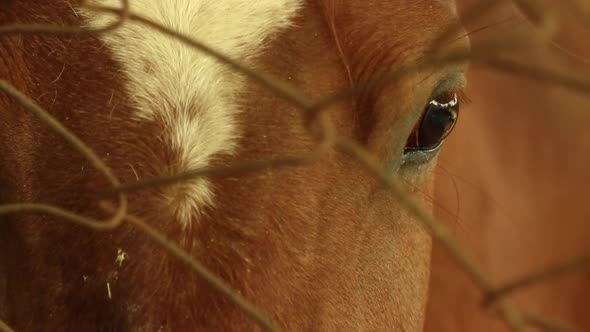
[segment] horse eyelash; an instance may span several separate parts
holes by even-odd
[[[459,89],[454,89],[442,92],[443,93],[438,94],[438,96],[435,96],[431,99],[438,100],[452,100],[456,94],[457,98],[457,99],[460,105],[463,106],[470,104],[472,102],[471,98],[468,95],[465,88],[457,88]]]
[[[461,88],[453,92],[457,95],[457,97],[459,102],[461,106],[464,106],[470,104],[472,101],[467,92],[465,88]]]

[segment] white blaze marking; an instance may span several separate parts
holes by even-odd
[[[123,27],[112,33],[100,35],[103,40],[121,63],[129,79],[127,89],[139,109],[138,118],[149,119],[162,119],[169,130],[167,139],[172,149],[180,152],[181,162],[174,166],[174,171],[179,172],[203,167],[208,165],[213,155],[232,152],[235,148],[237,133],[235,115],[239,110],[236,97],[243,84],[243,79],[232,73],[231,69],[173,39],[142,25],[127,22]],[[265,40],[270,34],[288,26],[300,7],[300,0],[129,0],[131,12],[139,14],[203,42],[233,58],[250,64],[262,47]],[[200,179],[182,187],[180,197],[168,197],[180,221],[186,227],[194,214],[207,204],[213,204],[212,195],[206,180]],[[85,13],[91,17],[90,25],[96,27],[111,23],[112,16]],[[120,0],[93,0],[98,4],[120,7]]]

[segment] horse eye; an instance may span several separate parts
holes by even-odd
[[[431,100],[427,105],[422,116],[407,140],[404,155],[414,151],[426,151],[436,149],[450,133],[457,122],[459,109],[459,101],[456,93],[450,101],[443,101],[435,99]]]

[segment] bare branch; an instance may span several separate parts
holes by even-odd
[[[92,165],[98,170],[108,179],[112,186],[118,186],[120,183],[111,170],[91,149],[74,134],[66,128],[46,111],[29,98],[16,89],[10,84],[4,80],[0,79],[0,90],[6,93],[27,109],[38,117],[49,126],[63,137],[91,162]],[[126,212],[128,203],[126,195],[122,193],[119,196],[119,207],[113,217],[105,221],[95,221],[79,215],[58,208],[40,204],[0,205],[0,214],[22,211],[27,209],[45,212],[98,230],[108,230],[116,228],[121,223]]]
[[[486,276],[465,251],[450,235],[448,231],[417,203],[396,179],[387,174],[376,159],[355,142],[338,137],[325,111],[336,102],[364,90],[386,85],[401,79],[406,75],[432,69],[438,66],[463,63],[469,61],[497,70],[545,82],[590,95],[590,81],[571,78],[561,74],[499,58],[502,54],[512,50],[538,47],[551,41],[557,32],[558,22],[555,16],[533,0],[512,0],[523,13],[537,28],[534,37],[519,35],[489,41],[475,46],[469,51],[444,52],[442,48],[445,41],[459,31],[459,26],[451,26],[433,42],[431,51],[418,60],[396,68],[370,80],[339,91],[316,102],[312,102],[300,94],[298,90],[274,77],[259,72],[217,51],[205,44],[141,16],[129,12],[128,0],[122,0],[122,9],[87,4],[84,0],[81,5],[91,11],[115,14],[118,18],[112,23],[102,28],[92,30],[78,27],[42,25],[13,25],[0,27],[0,34],[52,33],[57,34],[104,33],[114,30],[131,21],[150,27],[182,42],[214,58],[240,73],[266,87],[281,97],[302,109],[308,128],[318,141],[317,149],[305,155],[262,160],[247,161],[225,166],[204,168],[170,176],[158,177],[122,185],[109,168],[89,147],[33,101],[4,80],[0,80],[0,90],[5,92],[61,135],[92,163],[110,182],[111,186],[98,196],[118,195],[119,203],[116,209],[109,203],[101,203],[102,208],[115,215],[106,221],[97,221],[53,206],[41,204],[22,204],[0,205],[0,214],[38,212],[47,213],[96,230],[112,230],[126,220],[137,228],[174,257],[189,266],[191,270],[235,304],[267,331],[277,331],[272,323],[256,308],[174,243],[137,217],[127,214],[127,192],[167,185],[205,176],[224,176],[273,168],[302,166],[317,162],[328,149],[335,146],[356,159],[395,194],[399,202],[409,210],[444,248],[482,291],[485,296],[486,305],[493,306],[493,311],[514,331],[523,331],[526,325],[535,326],[545,331],[575,331],[538,317],[520,312],[505,304],[505,297],[513,292],[562,275],[588,268],[590,264],[590,255],[515,281],[497,288]],[[504,1],[482,0],[465,17],[465,21],[472,21],[494,9]],[[571,0],[570,6],[580,11],[583,18],[590,18],[590,7],[582,0]],[[0,321],[0,331],[12,331],[4,322]]]
[[[536,327],[541,330],[547,332],[582,332],[579,330],[571,327],[565,326],[561,324],[554,321],[549,321],[548,319],[535,315],[525,313],[522,318],[530,325]]]
[[[198,276],[202,278],[210,285],[221,293],[232,302],[236,305],[254,320],[266,331],[271,332],[278,332],[278,329],[268,320],[265,317],[256,307],[247,301],[236,292],[226,283],[207,269],[202,265],[191,257],[188,253],[179,247],[166,237],[139,218],[129,214],[124,217],[127,221],[149,237],[148,238],[156,243],[177,259],[190,267],[193,272]],[[113,206],[107,203],[100,204],[108,212],[113,213],[115,210]]]
[[[507,283],[495,289],[494,291],[487,294],[484,303],[487,305],[491,304],[496,301],[520,290],[534,286],[540,283],[564,276],[572,273],[590,269],[590,254],[586,255],[558,265],[539,271],[530,275]]]
[[[14,330],[10,327],[1,319],[0,320],[0,332],[14,332]]]

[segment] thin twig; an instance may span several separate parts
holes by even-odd
[[[94,167],[98,170],[108,179],[112,186],[117,186],[121,184],[112,171],[94,152],[94,151],[83,142],[73,133],[66,128],[45,110],[28,97],[20,92],[5,80],[0,79],[0,90],[6,93],[39,118],[78,150],[81,154],[87,158]],[[119,196],[119,207],[114,215],[110,218],[104,221],[96,221],[59,208],[41,204],[28,204],[0,205],[0,214],[9,213],[29,209],[51,214],[55,216],[62,217],[79,224],[90,227],[97,230],[110,230],[115,228],[121,223],[126,212],[128,203],[126,194],[121,193]]]
[[[501,59],[491,59],[482,61],[483,65],[490,68],[506,72],[511,74],[515,74],[525,78],[547,83],[551,83],[555,84],[557,82],[556,86],[584,94],[590,95],[590,81],[573,78],[567,75],[562,74],[544,69],[538,68],[528,64],[520,63],[511,60]]]
[[[487,305],[491,304],[501,298],[503,298],[522,289],[529,288],[542,282],[544,282],[576,272],[584,270],[590,269],[590,254],[589,254],[555,266],[533,273],[527,276],[507,283],[497,288],[492,292],[486,295],[484,302]]]
[[[545,318],[535,315],[527,313],[523,313],[522,316],[525,321],[530,325],[536,327],[541,330],[547,332],[580,332],[582,331],[575,328],[563,325],[552,320],[551,321]]]
[[[519,311],[510,307],[510,306],[502,302],[497,303],[497,308],[495,312],[501,321],[503,321],[512,332],[524,332],[526,328],[526,323],[523,319]]]
[[[16,89],[8,82],[0,79],[0,90],[5,92],[26,108],[37,116],[44,122],[61,135],[89,160],[91,164],[104,174],[115,188],[121,184],[111,170],[93,151],[74,134],[67,129],[46,111],[25,95]],[[42,212],[63,218],[68,221],[98,230],[111,230],[119,226],[124,219],[127,208],[127,196],[123,193],[119,193],[119,199],[120,203],[117,209],[111,209],[115,216],[105,222],[97,221],[54,206],[43,204],[16,204],[0,205],[0,215],[17,212]],[[196,264],[193,268],[208,282],[235,303],[263,327],[267,331],[278,331],[261,314],[256,311],[252,305],[240,297],[227,286],[214,281],[208,271],[196,268]],[[151,228],[141,229],[172,254],[184,261],[189,256]],[[179,251],[187,257],[178,256]]]
[[[264,74],[251,68],[237,60],[233,59],[226,55],[199,41],[184,34],[162,25],[142,16],[133,13],[129,13],[129,21],[135,21],[176,39],[210,56],[227,65],[238,72],[270,89],[286,100],[296,105],[305,110],[310,109],[311,103],[305,98],[299,94],[295,88],[284,82],[270,75]],[[85,5],[84,7],[92,11],[116,14],[121,14],[121,9],[113,7],[92,5]]]
[[[275,158],[246,161],[239,162],[234,164],[209,167],[183,172],[173,175],[156,177],[112,187],[97,194],[97,197],[102,198],[118,193],[127,193],[152,188],[175,184],[183,181],[200,178],[208,176],[236,176],[240,174],[269,169],[273,169],[289,167],[298,167],[308,165],[317,162],[334,143],[335,137],[335,132],[333,126],[323,114],[321,118],[314,120],[319,122],[319,137],[321,140],[316,146],[312,152],[299,156],[286,156]],[[313,130],[311,122],[309,130]]]
[[[260,325],[265,331],[272,332],[278,332],[278,329],[268,320],[265,317],[255,306],[251,304],[236,292],[227,284],[198,262],[186,252],[138,217],[129,214],[124,217],[128,222],[136,227],[142,232],[147,235],[149,239],[153,241],[170,253],[170,255],[189,266],[195,274],[203,279],[241,309]],[[107,211],[113,213],[114,207],[106,202],[100,205]]]
[[[504,0],[480,0],[473,7],[466,11],[466,14],[461,16],[461,21],[451,25],[435,38],[430,47],[431,52],[436,52],[442,48],[448,41],[451,38],[462,31],[466,25],[469,25],[479,18],[488,14],[506,1]]]
[[[325,97],[311,106],[312,110],[322,109],[352,95],[371,89],[380,88],[398,81],[409,74],[434,69],[444,65],[456,65],[468,63],[490,66],[509,71],[514,74],[532,77],[537,77],[548,83],[559,85],[580,93],[589,94],[590,81],[582,81],[571,77],[550,72],[546,69],[533,67],[528,65],[517,65],[505,60],[496,59],[506,52],[539,46],[537,42],[532,42],[526,35],[519,35],[504,39],[497,39],[476,44],[469,50],[464,50],[444,52],[440,51],[437,53],[423,56],[414,61],[403,64],[378,75],[366,81],[357,83],[353,86],[339,90]],[[522,70],[517,69],[521,66]]]
[[[209,167],[184,172],[169,176],[154,177],[144,180],[123,184],[119,186],[110,188],[98,193],[97,196],[101,198],[113,195],[119,193],[128,193],[141,190],[154,188],[179,183],[183,181],[210,176],[236,176],[240,174],[271,169],[289,167],[297,167],[310,164],[317,160],[313,155],[308,157],[285,157],[273,159],[265,159],[249,161],[245,161],[234,164]]]
[[[130,14],[129,9],[129,0],[121,0],[121,8],[117,19],[113,22],[104,27],[93,29],[76,26],[59,26],[51,24],[50,25],[40,24],[13,24],[0,26],[0,35],[15,34],[38,34],[45,33],[57,35],[60,34],[84,34],[91,33],[98,34],[110,32],[122,26],[128,19]],[[86,1],[82,1],[81,5],[84,6]]]
[[[526,16],[534,22],[540,32],[531,43],[523,36],[489,42],[475,47],[473,51],[450,54],[435,53],[372,80],[338,92],[316,103],[312,103],[302,96],[292,87],[270,76],[260,73],[189,37],[129,12],[127,1],[123,1],[123,9],[81,4],[91,10],[118,14],[119,20],[103,28],[91,30],[77,27],[60,27],[41,25],[16,25],[0,27],[0,33],[85,33],[90,32],[99,33],[109,31],[121,26],[125,20],[132,20],[150,27],[179,40],[213,57],[237,71],[267,87],[288,101],[308,112],[311,124],[320,123],[318,137],[325,136],[333,137],[334,133],[321,112],[334,102],[364,89],[372,88],[401,79],[404,75],[444,64],[455,64],[469,60],[512,73],[553,83],[579,92],[590,93],[590,83],[577,80],[543,70],[495,58],[499,54],[511,49],[535,46],[552,39],[556,30],[556,19],[532,0],[513,0]],[[303,165],[316,160],[315,158],[295,157],[261,161],[253,161],[222,167],[213,167],[121,186],[111,172],[93,152],[38,106],[4,81],[0,81],[0,87],[61,134],[92,162],[110,180],[115,192],[121,194],[118,212],[111,222],[116,226],[124,217],[175,257],[188,265],[211,285],[220,291],[265,328],[272,331],[274,327],[253,307],[221,280],[213,275],[173,243],[139,219],[125,214],[127,201],[124,192],[173,183],[207,175],[224,175],[267,168]],[[394,192],[401,204],[417,217],[436,240],[440,241],[456,262],[487,295],[502,292],[504,288],[496,289],[469,257],[450,236],[444,227],[436,223],[430,214],[423,210],[396,181],[385,173],[379,163],[354,142],[339,138],[336,142],[339,148],[357,159]],[[498,312],[514,331],[521,331],[523,321],[550,331],[568,331],[548,328],[557,326],[529,315],[524,315],[502,303],[500,295],[495,300]],[[97,227],[95,221],[44,204],[16,204],[0,206],[0,214],[25,210],[47,212],[90,227]],[[452,34],[451,29],[439,39]],[[479,13],[473,13],[474,17],[483,14],[483,10]],[[107,210],[114,211],[113,207],[109,205]],[[542,272],[535,277],[543,278]],[[493,7],[491,2],[483,5]]]
[[[586,28],[590,28],[590,2],[587,0],[571,0],[563,2],[569,7],[570,11],[580,19],[580,22],[586,26]]]
[[[0,332],[15,332],[12,328],[5,323],[1,318],[0,320]]]
[[[538,1],[528,0],[511,0],[521,12],[537,27],[541,29],[548,24],[548,22],[553,20],[552,16],[548,13]]]
[[[411,212],[434,237],[441,243],[458,265],[465,269],[476,285],[483,290],[492,291],[494,288],[470,257],[466,254],[452,238],[445,228],[434,220],[431,214],[428,214],[407,192],[395,179],[387,174],[379,163],[365,150],[356,143],[346,138],[339,138],[337,142],[336,146],[343,151],[356,159],[394,193],[398,201]]]

